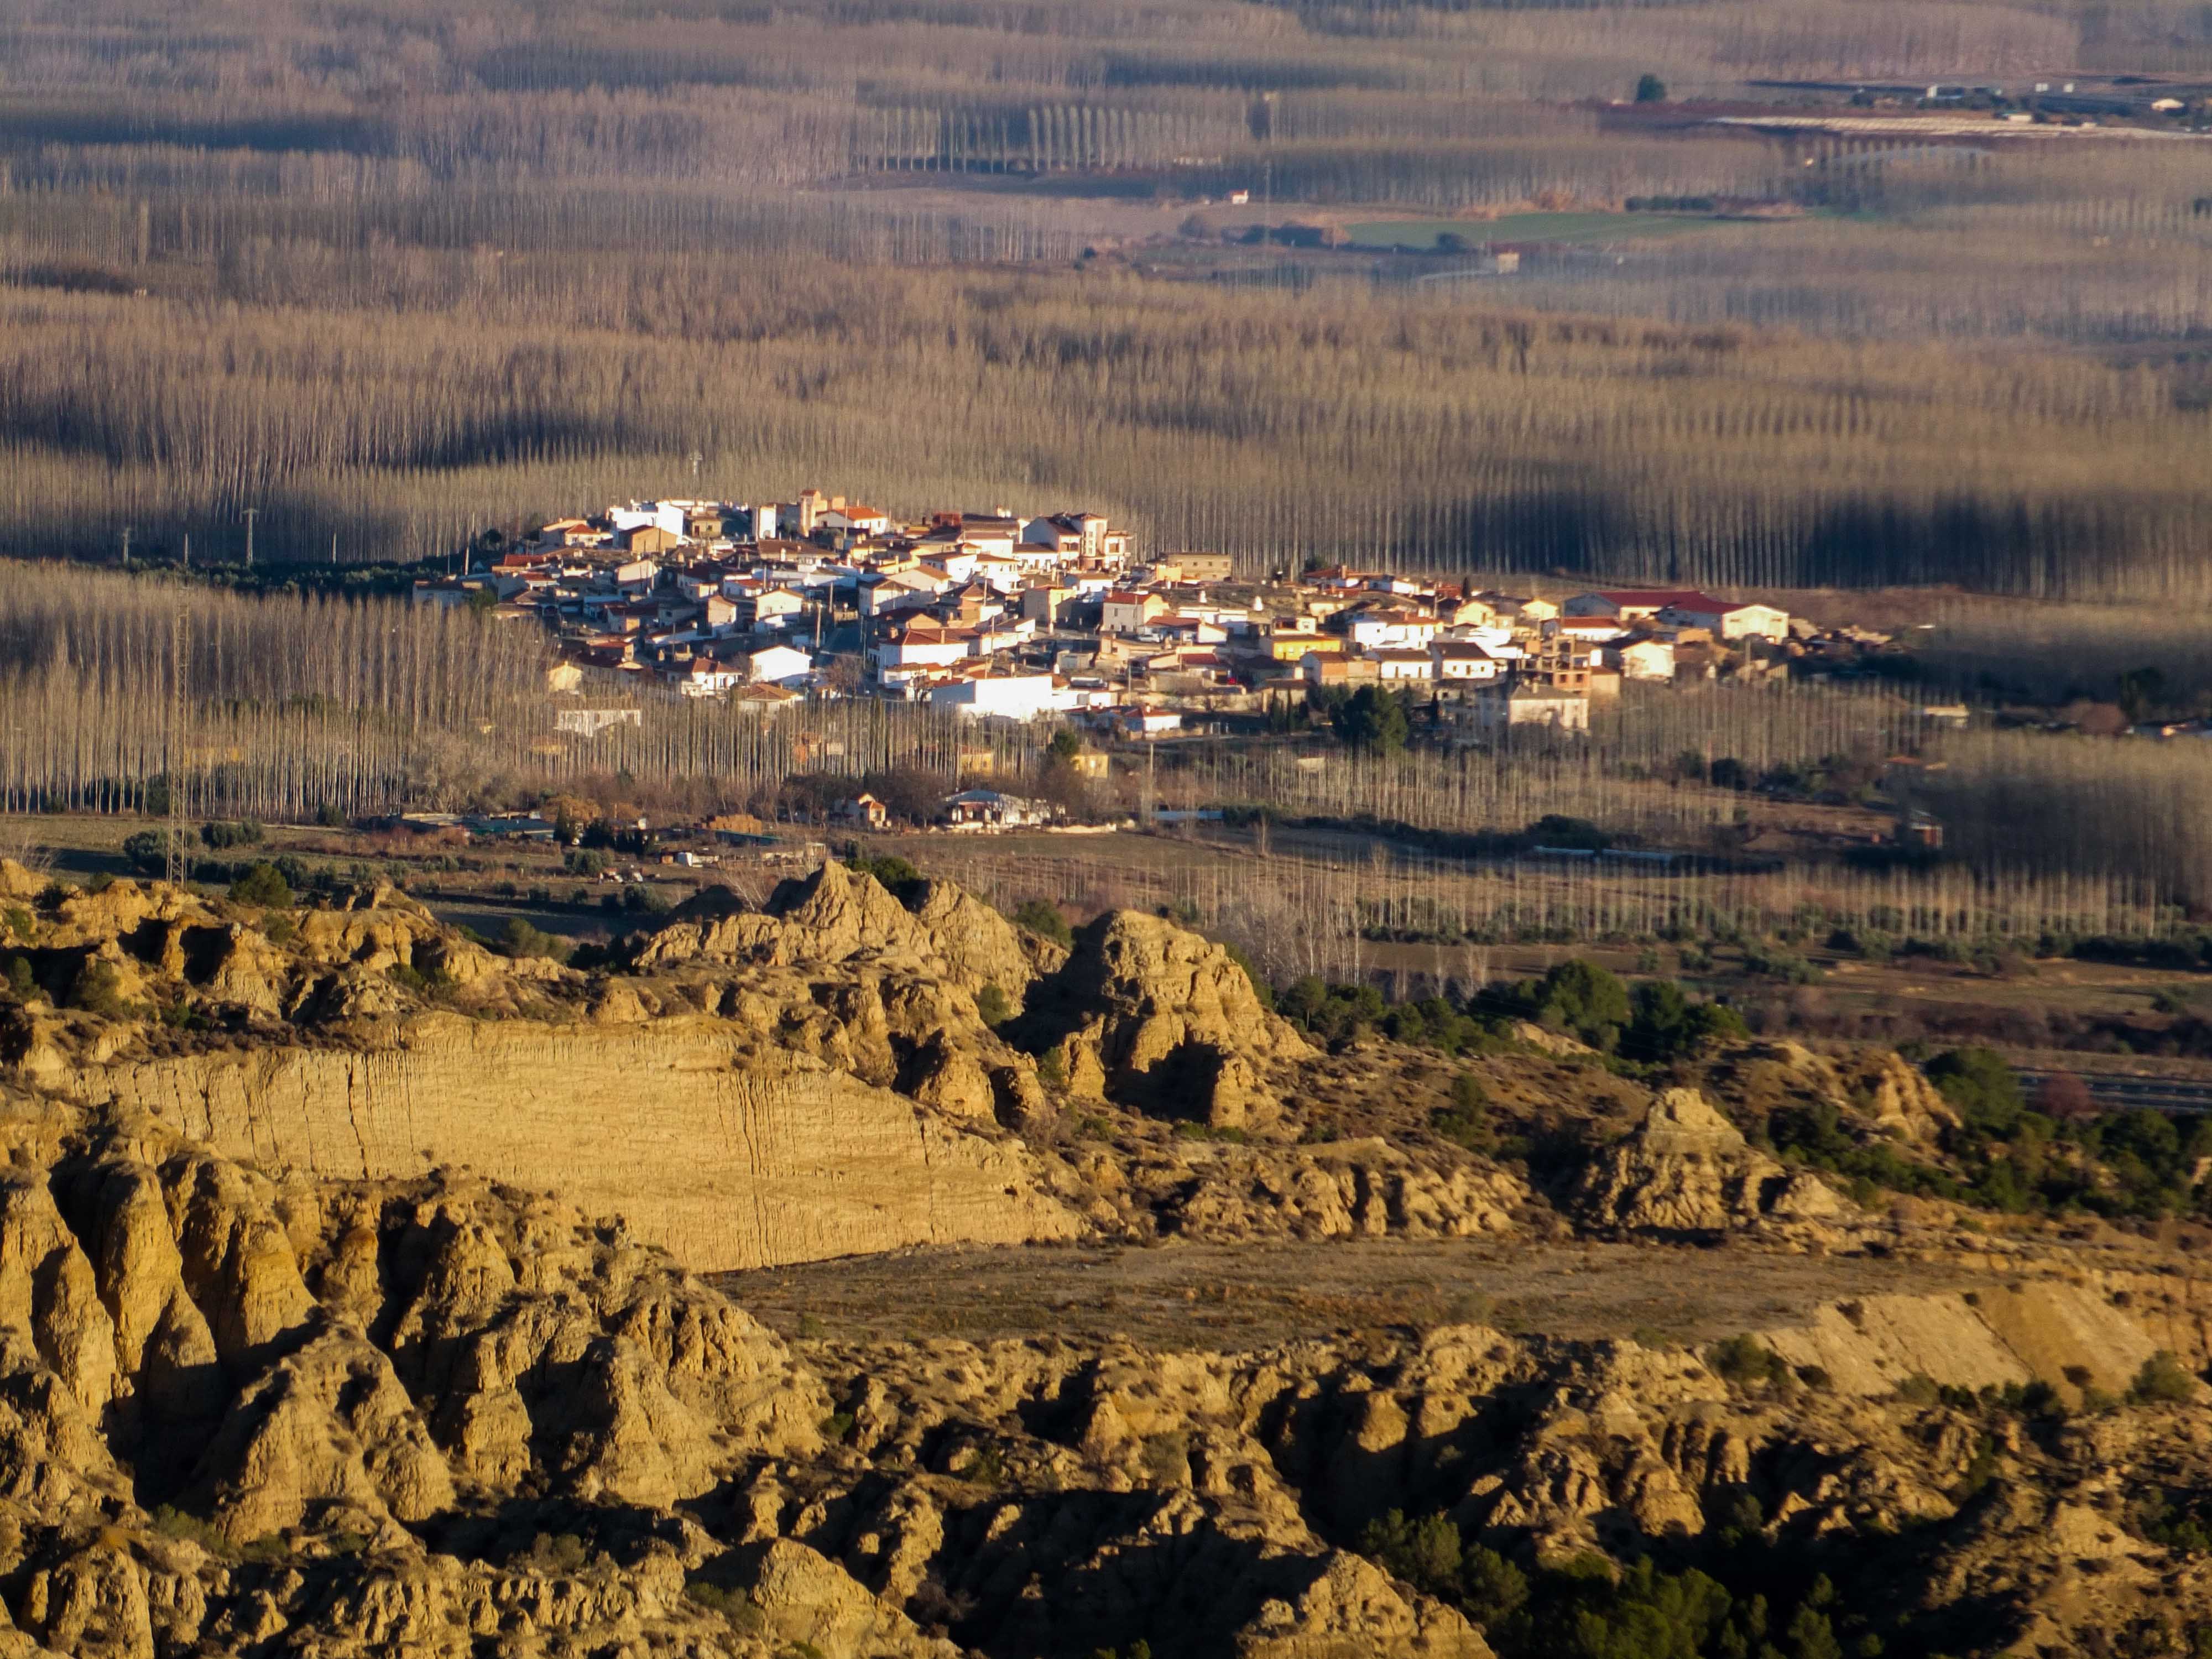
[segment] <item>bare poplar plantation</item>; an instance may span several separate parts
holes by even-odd
[[[1736,874],[1668,874],[1591,862],[1377,857],[1348,848],[1338,855],[1265,858],[1233,854],[1147,868],[1063,857],[944,853],[929,860],[1006,908],[1046,893],[1083,912],[1167,907],[1240,944],[1278,983],[1307,975],[1357,984],[1390,971],[1473,988],[1490,976],[1492,947],[1516,943],[1617,944],[1784,936],[1817,943],[1836,931],[1931,945],[2035,951],[2055,939],[2106,937],[2144,940],[2177,931],[2185,917],[2145,882],[2098,872],[2047,878],[1954,867],[1874,872],[1803,866]]]
[[[665,691],[616,687],[585,700],[593,708],[638,708],[643,720],[584,739],[561,732],[558,714],[580,701],[546,693],[547,643],[536,629],[386,600],[252,599],[58,568],[0,564],[0,811],[143,811],[155,781],[173,781],[192,815],[303,821],[327,806],[351,814],[523,805],[592,779],[623,779],[702,811],[739,807],[799,770],[850,773],[915,765],[952,779],[961,751],[993,749],[942,712],[865,701],[815,705],[765,720]],[[189,617],[185,728],[172,730],[168,693],[173,618],[180,609]],[[1028,764],[1034,745],[1026,733],[999,738],[1008,766]]]
[[[822,483],[905,512],[1023,494],[1105,509],[1156,544],[1224,550],[1255,572],[1315,557],[1740,585],[1925,582],[2087,599],[2203,599],[2212,383],[2183,343],[2212,328],[2212,147],[2075,137],[1933,144],[1718,126],[1676,106],[1757,97],[1773,79],[1911,80],[1934,64],[2017,80],[2050,67],[2199,73],[2212,53],[2201,9],[2181,5],[1522,6],[936,3],[637,12],[602,3],[465,15],[405,0],[369,14],[262,0],[252,24],[149,28],[135,0],[34,1],[0,28],[0,552],[113,559],[127,526],[145,562],[238,561],[249,507],[264,558],[413,559],[444,555],[478,532],[684,485],[739,499]],[[1646,75],[1670,91],[1656,126],[1622,103]],[[1474,276],[1486,248],[1519,254],[1510,281]],[[1627,206],[1714,204],[1692,218]]]

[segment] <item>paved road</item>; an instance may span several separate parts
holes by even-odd
[[[2100,1106],[2120,1109],[2146,1108],[2178,1115],[2197,1115],[2212,1112],[2212,1082],[2146,1078],[2117,1073],[2077,1071],[2071,1073],[2083,1083]],[[2045,1080],[2058,1073],[2045,1069],[2014,1068],[2023,1091],[2032,1099]]]

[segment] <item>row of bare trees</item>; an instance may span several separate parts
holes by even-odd
[[[234,552],[238,514],[259,507],[270,549],[320,560],[436,556],[477,530],[695,483],[684,458],[702,453],[696,487],[740,500],[822,483],[906,513],[1008,498],[1107,509],[1157,544],[1217,547],[1260,570],[1318,556],[1411,564],[1634,574],[1671,582],[1778,586],[1931,582],[2094,598],[2203,595],[2212,412],[2177,405],[2160,372],[2047,353],[1998,354],[1498,311],[1406,289],[1242,293],[1102,273],[1087,279],[826,264],[802,254],[556,253],[506,259],[483,249],[339,252],[308,240],[237,246],[216,269],[155,261],[146,295],[0,288],[0,443],[8,456],[0,549],[106,554],[131,526],[140,550],[179,558],[185,534]]]
[[[172,781],[197,814],[301,821],[329,808],[344,813],[522,805],[586,786],[708,810],[739,808],[797,772],[854,775],[911,766],[951,781],[963,761],[1017,771],[1033,764],[1042,735],[1016,728],[979,733],[940,711],[869,702],[818,703],[767,720],[647,685],[598,684],[581,696],[548,693],[549,642],[533,627],[397,600],[255,597],[54,564],[0,563],[0,811],[144,811]],[[580,737],[561,718],[578,708],[635,709],[638,720]]]

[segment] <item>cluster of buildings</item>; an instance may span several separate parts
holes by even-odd
[[[1622,683],[1773,672],[1811,631],[1771,605],[1727,602],[1695,591],[1595,590],[1559,601],[1343,567],[1241,580],[1225,554],[1135,554],[1128,534],[1097,513],[945,512],[901,523],[877,508],[809,489],[794,502],[649,501],[548,524],[521,541],[487,547],[466,574],[416,585],[417,602],[484,606],[506,617],[534,617],[558,639],[568,672],[657,678],[682,693],[770,706],[802,696],[860,696],[928,702],[975,717],[1085,720],[1131,738],[1176,733],[1191,712],[1249,709],[1381,687],[1431,702],[1472,735],[1512,725],[1586,729],[1591,702],[1617,694]]]

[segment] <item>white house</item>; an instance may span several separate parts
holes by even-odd
[[[617,534],[644,527],[659,528],[680,540],[686,535],[688,502],[666,501],[663,502],[635,502],[610,509],[607,518],[611,529]]]
[[[803,593],[789,587],[777,586],[759,592],[752,601],[753,623],[757,629],[787,628],[807,609],[807,599]]]
[[[1790,615],[1775,607],[1755,604],[1739,604],[1715,599],[1696,590],[1601,590],[1578,594],[1566,601],[1562,617],[1607,619],[1624,625],[1654,619],[1675,626],[1705,628],[1719,639],[1730,640],[1755,635],[1773,639],[1787,637]]]
[[[883,802],[870,793],[864,792],[852,799],[840,803],[833,811],[836,817],[843,821],[876,830],[885,829],[888,822],[888,809]]]
[[[1351,644],[1362,648],[1416,649],[1425,652],[1435,637],[1440,625],[1435,617],[1392,608],[1358,612],[1346,617],[1344,625],[1345,636]]]
[[[1471,641],[1437,641],[1431,648],[1435,678],[1441,681],[1475,683],[1496,680],[1504,670],[1504,662],[1485,645]]]
[[[1081,512],[1066,512],[1030,520],[1022,527],[1022,541],[1035,546],[1051,546],[1057,551],[1070,553],[1086,562],[1097,562],[1103,556],[1109,521],[1102,514]]]
[[[920,568],[925,574],[934,576],[945,585],[963,585],[975,576],[979,550],[964,544],[957,544],[926,552],[920,560]]]
[[[745,658],[732,659],[743,668],[747,683],[793,685],[805,682],[812,673],[812,659],[807,651],[785,644],[772,644],[752,652]]]
[[[744,676],[742,671],[707,657],[696,657],[675,677],[678,688],[683,696],[695,697],[718,696],[727,693],[744,683]]]
[[[1660,613],[1660,620],[1675,626],[1705,628],[1720,641],[1738,641],[1753,636],[1778,641],[1789,636],[1790,613],[1777,607],[1756,603],[1735,604],[1694,594],[1667,607]]]
[[[1479,730],[1492,731],[1510,727],[1582,732],[1589,730],[1589,697],[1585,691],[1562,688],[1533,680],[1512,680],[1479,687],[1466,703]]]
[[[1429,649],[1376,649],[1365,654],[1376,663],[1377,680],[1383,683],[1428,682],[1435,678],[1436,665]]]
[[[841,508],[834,507],[820,514],[817,520],[817,526],[848,531],[859,535],[879,535],[887,532],[891,525],[889,515],[874,507],[854,502]]]
[[[864,616],[872,617],[902,610],[925,608],[933,601],[946,585],[941,577],[918,570],[871,574],[858,579],[859,607]]]
[[[1009,514],[962,514],[958,534],[960,543],[974,548],[978,553],[1011,558],[1023,531],[1021,521]]]
[[[1675,665],[1675,650],[1672,641],[1648,638],[1629,640],[1609,647],[1605,653],[1612,666],[1617,667],[1624,678],[1668,682],[1674,678]]]
[[[895,630],[889,637],[871,646],[868,653],[878,672],[890,669],[943,668],[964,660],[975,654],[976,636],[974,629],[945,625],[916,619]]]
[[[1125,738],[1151,739],[1173,733],[1182,728],[1183,719],[1182,713],[1140,707],[1117,710],[1116,722]]]
[[[1558,614],[1565,617],[1601,617],[1624,624],[1653,618],[1675,599],[1696,597],[1687,590],[1599,590],[1576,594],[1566,600]]]
[[[964,676],[930,687],[926,696],[932,705],[952,709],[964,718],[994,717],[1027,721],[1047,713],[1064,712],[1073,706],[1073,699],[1064,685],[1057,684],[1053,675],[1042,672],[1034,673],[1000,672]]]
[[[1101,630],[1107,633],[1134,634],[1172,608],[1165,597],[1155,592],[1116,589],[1107,592],[1102,604]]]
[[[1545,625],[1547,636],[1560,638],[1585,646],[1602,645],[1620,638],[1624,631],[1619,622],[1607,617],[1564,617]]]

